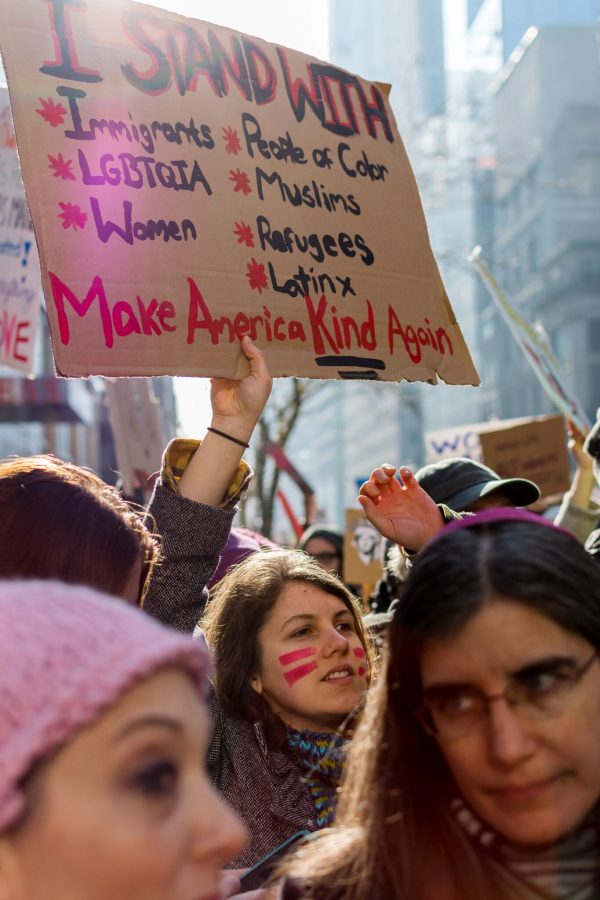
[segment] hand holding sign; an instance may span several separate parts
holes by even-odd
[[[370,479],[361,486],[358,500],[361,504],[369,521],[378,529],[383,536],[413,551],[419,550],[439,531],[443,528],[443,520],[437,505],[419,485],[410,470],[405,467],[400,468],[401,484],[395,477],[396,467],[385,464],[372,472]]]
[[[262,413],[271,392],[272,382],[263,354],[246,335],[240,343],[243,353],[250,365],[250,373],[241,379],[217,378],[211,379],[211,405],[213,413],[211,427],[222,430],[237,438],[247,442]]]
[[[182,495],[194,501],[213,506],[221,505],[228,489],[237,472],[242,453],[271,393],[271,377],[262,353],[247,337],[242,340],[242,351],[250,365],[250,373],[238,380],[224,378],[212,379],[211,386],[212,417],[209,432],[195,453],[180,479],[179,486]]]

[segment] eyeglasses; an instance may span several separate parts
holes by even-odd
[[[561,659],[546,661],[529,667],[515,675],[503,693],[488,695],[469,685],[444,685],[426,690],[423,704],[416,714],[426,731],[438,739],[451,741],[461,737],[480,725],[487,715],[491,704],[502,699],[510,706],[519,709],[522,721],[531,722],[559,716],[565,712],[572,692],[599,656],[596,650],[587,661],[578,667],[574,661]]]
[[[313,558],[323,563],[330,563],[339,558],[339,554],[336,552],[321,552],[319,553],[314,553],[310,554]]]

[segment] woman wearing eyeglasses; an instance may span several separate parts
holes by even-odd
[[[389,657],[354,740],[335,829],[318,839],[289,864],[282,892],[283,898],[453,900],[506,900],[532,898],[590,900],[600,896],[600,570],[571,535],[522,510],[492,510],[451,524],[420,554],[408,579],[389,633]]]
[[[333,526],[317,524],[309,527],[302,536],[297,547],[314,558],[323,569],[343,577],[343,533]]]

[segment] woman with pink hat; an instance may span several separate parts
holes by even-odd
[[[210,786],[203,763],[209,735],[208,715],[204,706],[208,660],[203,646],[161,626],[127,604],[87,588],[48,582],[0,582],[0,897],[4,900],[216,900],[224,896],[222,865],[238,853],[246,838],[245,829]]]

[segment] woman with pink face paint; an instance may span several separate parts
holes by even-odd
[[[331,824],[351,724],[368,684],[370,669],[369,651],[357,600],[337,578],[299,551],[276,550],[254,553],[222,579],[201,623],[213,654],[216,728],[209,752],[209,771],[216,787],[245,821],[250,833],[250,842],[232,865],[251,866],[297,832],[313,831]]]

